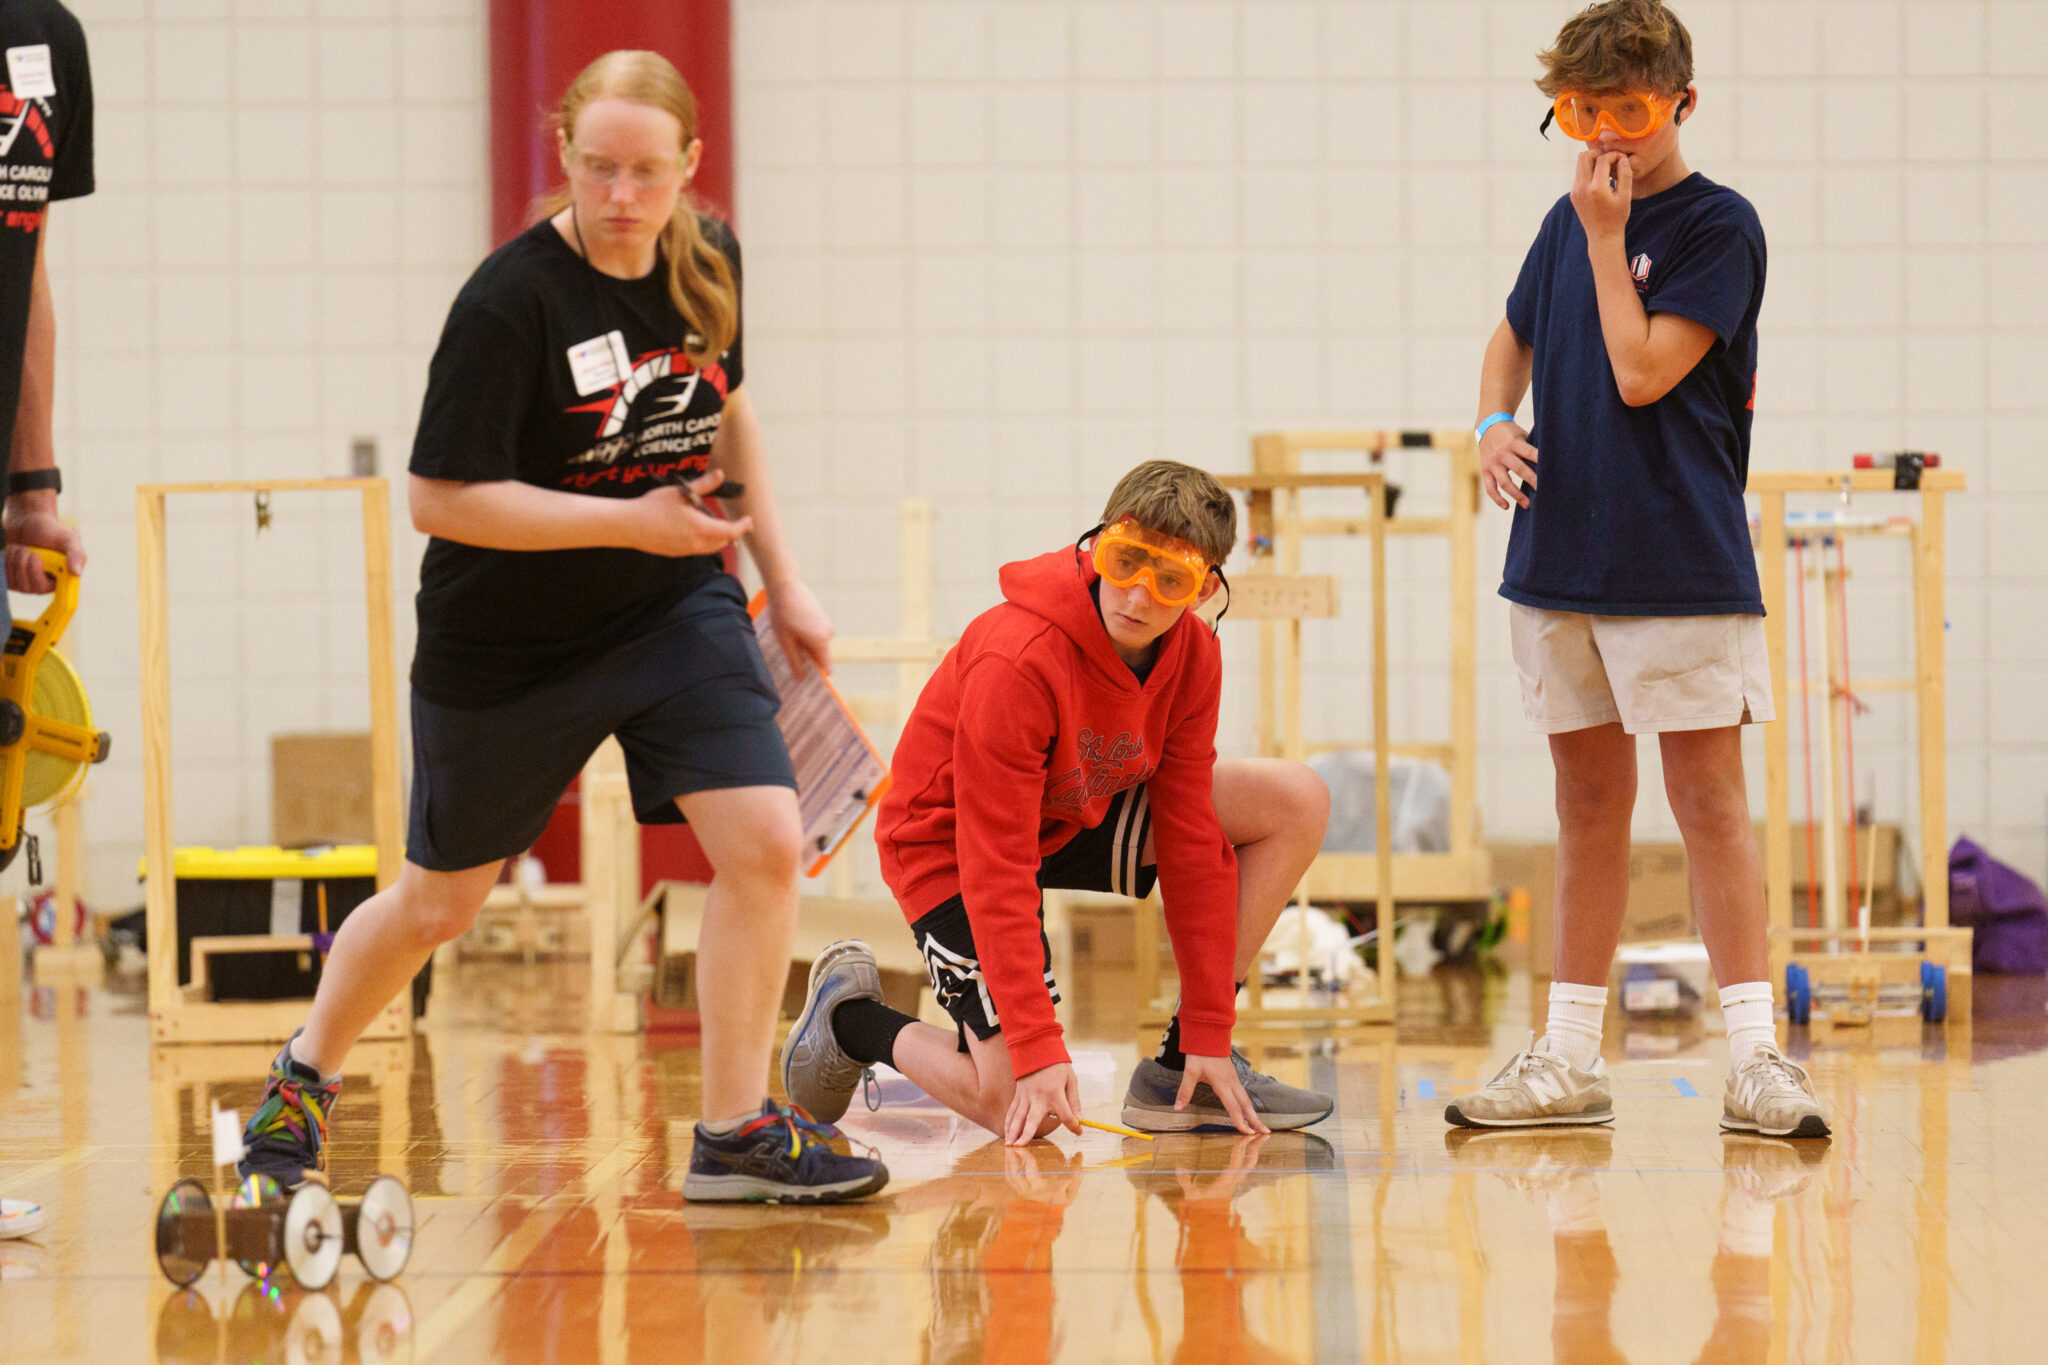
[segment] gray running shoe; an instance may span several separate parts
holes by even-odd
[[[1613,1120],[1610,1085],[1604,1063],[1596,1058],[1592,1071],[1582,1071],[1551,1049],[1547,1035],[1515,1055],[1481,1090],[1450,1103],[1445,1110],[1446,1121],[1464,1127],[1523,1127],[1604,1123]]]
[[[1197,1085],[1185,1110],[1173,1108],[1185,1073],[1165,1067],[1152,1057],[1139,1061],[1128,1087],[1122,1115],[1123,1124],[1146,1132],[1182,1132],[1221,1128],[1235,1131],[1235,1126],[1216,1093],[1205,1083]],[[1302,1128],[1327,1118],[1334,1109],[1334,1099],[1321,1093],[1291,1086],[1253,1069],[1242,1053],[1233,1048],[1230,1058],[1260,1120],[1275,1132]]]
[[[1721,1125],[1723,1129],[1758,1133],[1768,1137],[1827,1138],[1832,1134],[1807,1072],[1772,1045],[1759,1049],[1749,1060],[1733,1070],[1727,1081]]]
[[[830,1025],[832,1013],[841,1003],[860,998],[882,1000],[878,966],[870,947],[860,940],[842,940],[826,946],[812,966],[805,1006],[787,1036],[781,1054],[782,1079],[788,1099],[821,1123],[831,1124],[844,1115],[867,1067],[844,1054]]]

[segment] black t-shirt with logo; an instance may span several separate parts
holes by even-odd
[[[22,373],[34,267],[48,202],[87,195],[94,189],[91,82],[84,33],[77,19],[57,0],[0,0],[0,44],[5,60],[0,66],[0,463],[11,446]]]
[[[631,498],[706,470],[728,393],[744,380],[739,336],[717,362],[699,371],[685,352],[690,330],[669,296],[665,259],[640,280],[618,280],[591,267],[545,219],[489,255],[458,293],[434,356],[410,465],[415,476],[467,482],[520,481],[543,488],[591,496]],[[424,559],[417,603],[419,633],[411,680],[417,693],[436,704],[472,708],[493,705],[549,681],[652,627],[676,602],[719,572],[717,556],[670,558],[616,548],[528,551],[486,549],[434,537]],[[705,233],[740,273],[739,247],[725,224],[706,217]]]

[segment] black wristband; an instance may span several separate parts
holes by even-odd
[[[23,492],[45,490],[60,494],[62,490],[61,472],[56,467],[9,473],[7,481],[7,496]]]

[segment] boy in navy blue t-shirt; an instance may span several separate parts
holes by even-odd
[[[1679,127],[1698,107],[1688,33],[1660,0],[1606,0],[1573,17],[1544,54],[1543,89],[1561,131],[1583,142],[1570,192],[1547,214],[1484,356],[1479,413],[1482,483],[1498,506],[1516,505],[1501,593],[1511,602],[1513,646],[1529,725],[1548,736],[1558,780],[1557,946],[1546,1033],[1481,1090],[1448,1106],[1447,1120],[1470,1128],[1603,1123],[1614,1117],[1600,1043],[1608,977],[1626,906],[1637,734],[1658,735],[1669,798],[1688,849],[1697,917],[1718,979],[1731,1056],[1722,1127],[1776,1136],[1825,1137],[1830,1129],[1805,1073],[1777,1050],[1762,879],[1743,773],[1740,726],[1775,718],[1744,499],[1766,255],[1764,232],[1748,200],[1686,167]],[[1534,430],[1513,420],[1534,379]]]

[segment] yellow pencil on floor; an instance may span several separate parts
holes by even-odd
[[[1153,1136],[1133,1129],[1083,1118],[1078,1121],[1082,1126],[1120,1135],[1137,1138],[1147,1141],[1155,1141]]]

